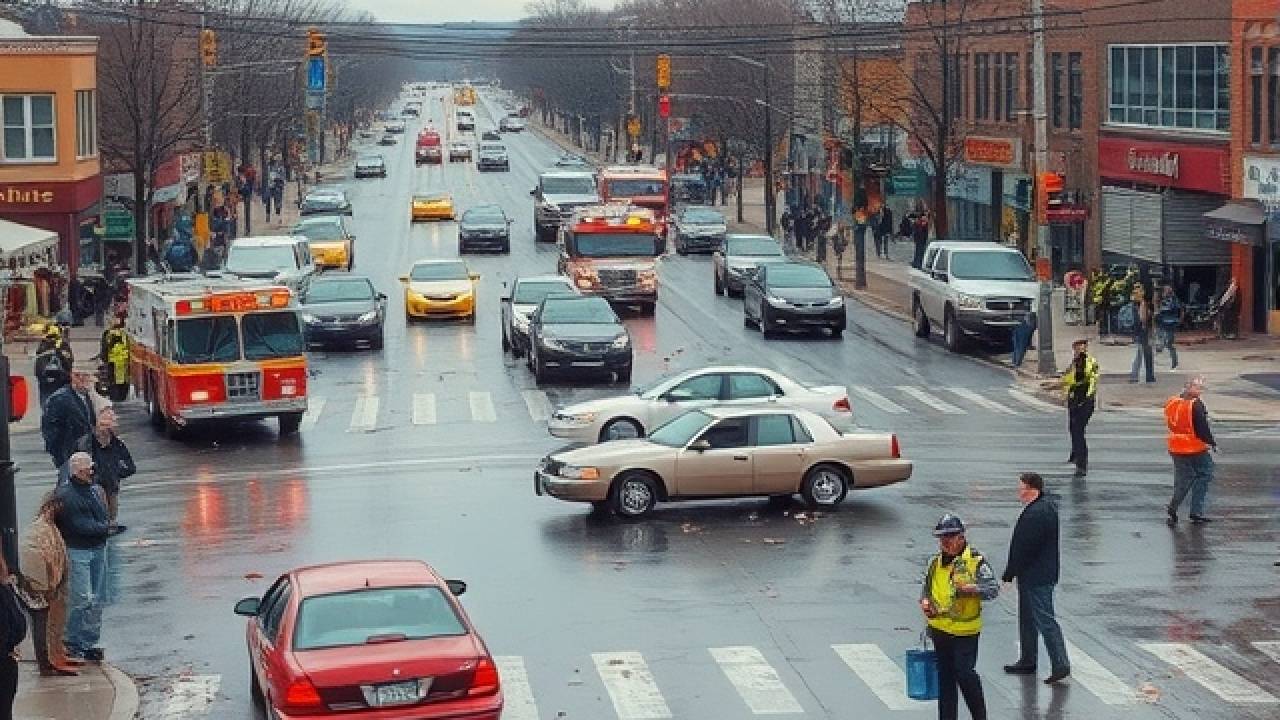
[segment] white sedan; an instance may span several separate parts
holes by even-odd
[[[648,431],[689,410],[717,406],[754,405],[771,402],[812,411],[830,420],[852,424],[852,411],[846,386],[836,385],[821,386],[798,382],[775,371],[759,367],[723,366],[698,369],[667,376],[628,395],[590,401],[567,406],[554,413],[548,424],[550,435],[579,443],[592,444],[611,440],[644,437]]]

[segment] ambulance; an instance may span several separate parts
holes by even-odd
[[[187,274],[173,274],[131,279],[126,321],[131,350],[130,365],[132,384],[145,402],[153,424],[173,437],[188,426],[203,422],[242,421],[268,417],[277,417],[282,436],[297,432],[307,407],[307,365],[304,332],[296,299],[287,287],[232,278]]]
[[[558,272],[567,277],[581,294],[602,296],[615,305],[637,305],[644,314],[652,314],[657,301],[658,289],[656,259],[665,249],[665,240],[659,233],[657,221],[652,210],[623,204],[585,206],[576,208],[560,228]]]

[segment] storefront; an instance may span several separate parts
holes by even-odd
[[[1023,148],[1021,139],[970,135],[965,138],[962,157],[948,183],[949,208],[952,234],[955,238],[989,240],[1015,247],[1024,252],[1030,252],[1031,177],[1023,170]]]
[[[1257,243],[1250,251],[1252,286],[1252,303],[1242,327],[1252,324],[1255,332],[1280,334],[1280,156],[1244,156],[1242,166],[1242,197],[1257,202],[1262,222]]]
[[[56,257],[59,241],[58,233],[47,229],[0,219],[0,288],[4,289],[0,301],[0,316],[5,337],[10,337],[26,324],[51,317],[61,308],[61,300],[66,287],[65,275],[57,271]]]
[[[32,227],[42,228],[56,233],[59,237],[56,262],[73,270],[78,267],[80,239],[86,231],[91,234],[98,222],[102,185],[101,175],[94,175],[77,181],[63,182],[0,182],[0,218]]]

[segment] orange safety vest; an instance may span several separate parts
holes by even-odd
[[[1165,417],[1169,433],[1167,439],[1168,449],[1171,454],[1178,455],[1193,455],[1208,451],[1210,446],[1199,438],[1195,433],[1193,421],[1193,412],[1194,400],[1175,396],[1167,401],[1165,408]]]

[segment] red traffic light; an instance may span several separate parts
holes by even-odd
[[[659,117],[665,119],[670,117],[670,98],[668,95],[664,94],[659,96],[658,101],[658,107]]]
[[[11,375],[8,379],[9,389],[9,409],[9,423],[20,422],[28,411],[29,399],[28,385],[25,377]]]

